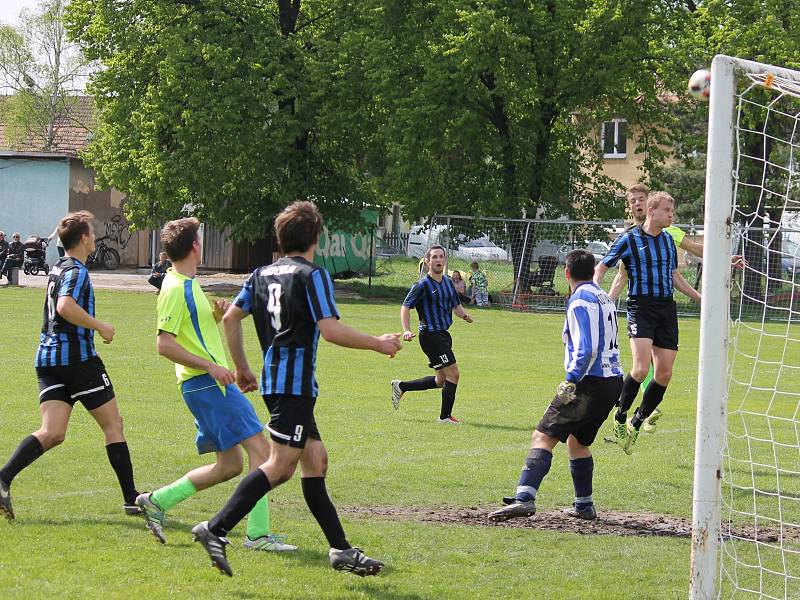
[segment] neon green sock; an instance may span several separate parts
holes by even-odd
[[[652,362],[651,362],[649,370],[647,375],[640,387],[641,390],[646,390],[649,383],[653,380],[654,374],[654,368]]]
[[[246,535],[249,539],[254,540],[261,537],[270,535],[269,502],[268,495],[264,495],[255,505],[248,515]]]
[[[166,511],[197,493],[197,490],[187,475],[178,480],[153,492],[150,499],[162,510]]]

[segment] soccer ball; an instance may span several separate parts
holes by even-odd
[[[708,70],[702,69],[697,71],[690,77],[688,85],[688,92],[696,99],[705,102],[709,101],[710,93],[711,74]]]

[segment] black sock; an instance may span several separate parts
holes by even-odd
[[[457,384],[446,380],[442,389],[442,402],[441,406],[440,419],[445,419],[452,416],[452,411],[455,401],[457,386]]]
[[[134,482],[134,477],[132,464],[127,443],[123,441],[106,445],[106,449],[109,462],[116,474],[123,495],[124,501],[128,504],[134,504],[138,494]]]
[[[667,388],[659,384],[653,379],[645,390],[642,403],[632,419],[631,424],[638,430],[645,419],[650,416],[663,400],[664,395]]]
[[[434,376],[429,376],[418,379],[409,381],[402,381],[399,383],[399,387],[402,392],[415,391],[420,391],[437,388],[436,379]]]
[[[22,440],[8,461],[0,471],[0,478],[9,486],[17,474],[32,463],[45,452],[41,442],[32,434]]]
[[[591,456],[584,458],[570,460],[570,470],[572,477],[574,486],[576,502],[576,506],[583,507],[593,503],[592,496],[593,458]]]
[[[326,489],[324,477],[302,477],[301,484],[305,500],[312,514],[320,526],[331,548],[342,550],[352,548],[347,540],[336,510],[330,499]]]
[[[260,499],[272,489],[269,479],[261,469],[257,469],[243,478],[226,504],[208,523],[209,530],[216,535],[224,536],[249,513]]]
[[[625,422],[625,416],[633,403],[639,391],[641,383],[628,374],[624,380],[621,394],[619,400],[619,408],[614,418],[619,422]]]
[[[552,452],[545,449],[537,448],[531,448],[527,456],[521,472],[515,496],[518,501],[528,501],[535,498],[542,481],[549,471],[551,466],[552,458]]]

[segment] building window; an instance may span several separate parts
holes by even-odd
[[[604,158],[626,158],[627,150],[627,138],[626,131],[627,125],[626,121],[620,119],[616,119],[612,121],[603,122],[601,130],[601,143]]]

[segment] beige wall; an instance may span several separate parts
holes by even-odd
[[[95,215],[95,230],[98,238],[107,236],[106,244],[119,252],[121,259],[121,265],[132,267],[142,265],[142,256],[148,256],[147,232],[131,232],[123,213],[124,194],[113,188],[105,190],[96,190],[93,170],[86,167],[80,159],[70,159],[69,193],[69,211],[88,210]]]
[[[635,125],[628,123],[627,132],[627,152],[625,158],[604,158],[603,174],[619,182],[626,188],[640,182],[647,175],[641,168],[646,158],[646,154],[635,152],[642,131]],[[595,129],[595,140],[598,148],[602,152],[601,141],[601,125],[597,125]],[[668,158],[667,163],[674,162],[674,159]]]

